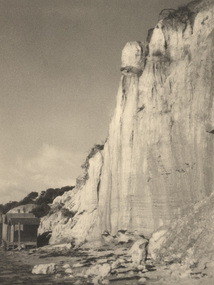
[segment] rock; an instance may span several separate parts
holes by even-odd
[[[148,255],[152,257],[151,258],[155,260],[158,257],[157,254],[156,254],[161,247],[161,246],[165,240],[165,235],[167,231],[166,229],[161,229],[154,233],[153,234],[149,241],[148,248]]]
[[[131,67],[138,68],[138,69],[142,68],[143,60],[143,46],[141,43],[137,42],[128,42],[125,46],[122,52],[121,62],[121,66],[124,67]]]
[[[99,248],[103,246],[103,243],[100,241],[89,241],[91,242],[86,242],[80,247],[83,249],[87,249],[92,250],[90,249],[95,249]]]
[[[86,160],[85,167],[85,172],[74,190],[68,192],[53,202],[53,214],[42,218],[39,232],[52,231],[51,244],[74,238],[79,245],[86,241],[100,240],[102,233],[107,232],[112,236],[116,235],[119,229],[134,230],[149,237],[152,233],[176,218],[181,219],[167,234],[166,242],[157,253],[152,250],[153,254],[169,261],[185,258],[187,249],[195,244],[193,253],[198,261],[206,252],[207,243],[212,248],[213,227],[208,228],[208,224],[213,225],[212,216],[212,201],[209,208],[205,209],[205,214],[200,213],[201,209],[193,211],[195,216],[201,219],[189,218],[188,222],[182,219],[193,204],[210,196],[213,191],[214,179],[214,141],[213,136],[214,132],[213,59],[214,10],[213,1],[204,0],[196,1],[185,9],[184,7],[158,22],[152,33],[150,40],[145,49],[142,43],[132,42],[127,44],[122,53],[122,73],[117,98],[117,104],[109,129],[109,134],[104,146],[93,148]],[[63,217],[61,210],[56,207],[61,205],[75,215],[69,219]],[[135,257],[137,265],[144,257],[139,254]],[[154,242],[162,244],[162,236]],[[203,229],[203,222],[207,230]]]
[[[75,263],[77,264],[73,264],[72,267],[72,268],[76,268],[83,267],[85,265],[82,263]]]
[[[111,266],[107,263],[103,264],[98,264],[90,267],[85,273],[85,275],[90,276],[97,276],[103,278],[105,277],[109,274],[111,270]]]
[[[30,249],[28,252],[29,256],[30,255],[36,252],[38,250],[34,249]]]
[[[74,282],[74,285],[82,285],[82,281],[80,280],[78,280]]]
[[[101,264],[106,263],[109,261],[107,258],[102,258],[104,259],[99,259],[98,258],[97,263]]]
[[[58,273],[58,274],[55,275],[55,279],[59,279],[62,278],[62,275]]]
[[[175,280],[183,279],[187,279],[191,277],[191,273],[192,273],[190,269],[186,269],[186,267],[179,264],[171,264],[173,265],[169,266],[169,270],[168,273],[171,272],[171,278]],[[163,276],[164,275],[160,276],[163,277]]]
[[[114,269],[118,268],[121,264],[119,260],[117,258],[117,260],[112,262],[111,264],[111,268]]]
[[[70,274],[74,272],[73,271],[71,268],[67,268],[65,271],[66,274]]]
[[[70,270],[70,265],[69,264],[65,264],[62,266],[64,269],[68,269],[69,268]]]
[[[119,231],[116,236],[116,239],[118,243],[129,243],[127,242],[132,241],[133,237],[128,234],[125,232],[123,232]]]
[[[71,274],[69,274],[68,277],[70,278],[74,278],[75,276]]]
[[[127,248],[117,248],[114,250],[114,254],[119,256],[123,255],[127,252]]]
[[[163,236],[158,234],[162,231],[158,231],[153,236],[159,235],[161,242],[157,241],[158,246],[149,245],[149,251],[150,253],[156,261],[161,260],[165,260],[167,264],[174,263],[181,263],[185,266],[184,270],[188,273],[189,268],[195,272],[200,272],[204,270],[211,261],[211,265],[214,258],[213,254],[214,250],[213,236],[214,238],[214,222],[213,218],[214,212],[214,193],[191,207],[189,213],[180,218],[175,220],[165,228]],[[212,268],[208,274],[212,275]],[[173,272],[172,265],[171,264],[170,268]],[[151,243],[152,238],[150,240]]]
[[[146,269],[146,266],[143,264],[141,264],[137,266],[137,269],[140,271],[142,271]]]
[[[92,281],[93,285],[100,285],[101,284],[101,280],[100,277],[97,276],[93,278]]]
[[[102,280],[102,284],[105,285],[109,285],[110,283],[111,282],[107,279],[103,279],[105,280]]]
[[[49,264],[43,264],[35,265],[32,271],[32,274],[54,274],[56,271],[56,265],[55,263],[51,263]]]
[[[127,261],[123,258],[118,258],[118,262],[121,264],[127,263],[125,262]]]
[[[214,261],[210,261],[206,263],[206,266],[204,272],[205,273],[209,276],[214,276]]]
[[[139,264],[144,264],[147,254],[147,252],[146,247],[148,243],[148,240],[142,238],[142,239],[137,240],[133,245],[130,250],[128,254],[131,255],[132,261],[136,266],[141,265]]]
[[[147,281],[146,278],[142,278],[144,277],[140,278],[138,281],[138,284],[146,284]]]

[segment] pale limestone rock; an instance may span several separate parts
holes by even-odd
[[[111,282],[107,279],[104,280],[103,279],[101,284],[104,285],[109,285],[110,283]]]
[[[80,263],[76,263],[71,266],[74,268],[79,268],[84,266],[84,264]]]
[[[72,274],[73,272],[71,268],[67,268],[65,271],[66,274]]]
[[[38,232],[40,234],[47,231],[52,231],[52,235],[50,241],[51,244],[62,242],[75,240],[76,244],[80,244],[85,241],[87,236],[89,236],[94,224],[96,224],[97,220],[97,210],[99,190],[98,188],[102,167],[103,159],[101,150],[99,151],[89,160],[89,167],[87,172],[88,179],[82,184],[80,188],[75,188],[74,190],[66,192],[65,194],[61,196],[56,198],[53,202],[52,206],[53,210],[53,214],[45,217],[41,219],[41,223]],[[60,205],[63,205],[63,207],[75,213],[74,217],[69,219],[63,216],[62,212],[60,210]]]
[[[214,276],[214,260],[213,260],[211,261],[210,261],[206,263],[205,272],[208,276]]]
[[[182,33],[183,23],[174,25],[174,20],[161,20],[158,31],[153,34],[148,48],[157,51],[157,46],[153,46],[156,37],[163,52],[163,40],[159,39],[158,33],[163,34],[167,43],[167,49],[164,56],[154,56],[149,53],[142,75],[138,78],[137,74],[122,75],[117,98],[117,106],[109,130],[109,135],[104,150],[104,161],[100,183],[98,215],[100,223],[98,228],[102,232],[106,230],[112,234],[116,234],[119,229],[134,230],[148,236],[155,230],[161,226],[169,223],[172,218],[183,215],[191,203],[194,203],[212,192],[214,181],[213,171],[214,167],[214,142],[213,135],[205,130],[208,123],[212,125],[214,115],[212,82],[214,82],[212,69],[214,13],[213,4],[206,9],[197,13],[191,29],[190,24],[187,20],[186,27],[187,32]],[[202,19],[208,19],[202,23]]]
[[[174,275],[181,275],[186,278],[190,269],[194,269],[195,272],[202,272],[207,275],[206,270],[210,266],[211,269],[214,259],[214,192],[212,194],[196,204],[196,205],[189,208],[189,213],[180,219],[176,219],[166,228],[167,230],[164,235],[164,239],[159,246],[156,246],[154,255],[151,254],[155,261],[165,261],[168,263],[182,262],[183,266],[182,268],[177,265],[178,268],[173,268],[173,265],[169,268],[173,271],[179,271],[179,273],[174,273]],[[211,276],[212,269],[207,273]]]
[[[147,243],[148,245],[148,240],[142,238],[142,239],[137,240],[133,245],[129,251],[129,253],[128,253],[131,257],[132,258],[132,262],[137,266],[144,263],[146,259],[147,254],[146,249]]]
[[[70,269],[70,265],[68,264],[64,264],[62,267],[65,269]]]
[[[117,260],[112,262],[111,264],[111,268],[114,269],[118,268],[119,267],[120,267],[121,263],[118,258]]]
[[[144,277],[140,278],[138,281],[138,284],[146,284],[147,281],[146,278],[142,278]]]
[[[51,263],[49,264],[43,264],[35,265],[32,271],[32,274],[54,274],[56,271],[56,265],[55,263]]]
[[[76,239],[78,243],[98,238],[103,232],[107,231],[113,236],[121,229],[131,231],[135,231],[148,237],[161,226],[168,224],[174,217],[182,217],[191,204],[201,200],[212,192],[214,183],[214,136],[214,110],[213,106],[214,90],[213,86],[214,78],[213,66],[214,44],[214,14],[213,1],[204,0],[192,3],[189,8],[193,14],[162,19],[157,25],[154,30],[147,48],[143,48],[141,44],[137,42],[128,43],[125,47],[122,54],[122,75],[118,91],[116,108],[109,129],[109,135],[103,150],[90,159],[89,178],[83,186],[65,194],[52,203],[57,207],[62,200],[63,207],[75,212],[74,217],[68,220],[60,214],[60,210],[56,210],[55,214],[42,219],[40,233],[51,229],[52,233],[51,244],[65,239],[69,240]]]
[[[154,233],[153,234],[149,241],[148,250],[148,256],[149,254],[151,258],[155,260],[157,256],[156,256],[158,253],[158,251],[161,247],[166,238],[167,229],[161,229]]]
[[[171,274],[171,278],[174,280],[185,279],[189,279],[191,275],[191,270],[185,268],[179,264],[172,264],[174,265],[170,266]]]
[[[117,236],[116,238],[118,243],[128,243],[130,240],[130,236],[124,233],[120,232],[119,233],[118,231]]]
[[[76,280],[74,283],[74,285],[82,285],[82,281],[80,280]]]
[[[143,68],[142,67],[143,61],[143,47],[141,43],[137,42],[128,42],[125,46],[122,52],[121,62],[121,66],[124,67],[133,67],[139,69]]]
[[[103,278],[107,276],[110,272],[111,271],[111,267],[110,264],[106,263],[102,264],[101,266],[101,264],[97,264],[93,266],[90,267],[85,273],[85,275],[90,276],[97,276],[101,278]]]

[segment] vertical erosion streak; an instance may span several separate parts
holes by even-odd
[[[123,76],[123,87],[122,89],[125,95],[125,105],[123,101],[123,111],[121,119],[120,147],[120,165],[118,165],[118,172],[120,175],[120,186],[118,190],[118,203],[117,201],[118,208],[118,219],[117,230],[130,228],[130,222],[132,219],[132,201],[131,201],[134,189],[132,189],[131,181],[132,177],[132,173],[131,166],[132,162],[133,142],[133,135],[135,120],[135,116],[137,111],[138,91],[138,86],[139,78],[137,74],[131,72]]]

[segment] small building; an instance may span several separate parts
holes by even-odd
[[[0,210],[0,243],[1,245],[2,237],[2,213]]]
[[[2,220],[2,241],[6,249],[12,248],[16,248],[35,247],[37,246],[37,231],[39,226],[40,220],[30,213],[8,213],[5,215],[3,215]]]

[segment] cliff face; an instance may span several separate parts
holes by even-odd
[[[175,219],[169,226],[165,226],[161,228],[156,232],[155,232],[150,240],[149,249],[149,253],[152,258],[157,261],[166,261],[169,263],[178,262],[182,262],[188,267],[197,267],[203,271],[206,267],[206,263],[214,260],[214,192],[210,196],[195,204],[187,215],[179,219]],[[203,272],[206,274],[209,272]],[[212,269],[212,274],[214,273]]]
[[[196,14],[187,9],[176,13],[160,21],[153,31],[148,47],[143,47],[137,43],[130,43],[125,46],[122,55],[122,75],[117,100],[117,107],[110,127],[109,136],[104,153],[104,163],[99,193],[99,207],[102,231],[106,229],[113,233],[120,229],[139,230],[145,234],[150,233],[159,226],[168,222],[173,216],[181,214],[190,203],[196,202],[212,192],[214,179],[212,174],[214,170],[213,150],[214,144],[214,137],[212,133],[214,128],[213,87],[213,29],[214,25],[213,8],[209,6],[209,10],[202,11]],[[142,68],[142,75],[138,70]]]
[[[176,11],[167,12],[149,35],[147,44],[132,42],[127,44],[122,53],[122,59],[121,78],[118,92],[116,109],[109,130],[109,135],[103,150],[99,151],[89,162],[89,175],[85,185],[79,187],[73,192],[71,197],[66,193],[67,200],[62,203],[64,208],[75,212],[74,217],[64,223],[64,230],[69,231],[68,240],[71,236],[78,238],[78,231],[82,230],[81,240],[87,237],[93,238],[105,231],[114,234],[119,230],[137,231],[145,235],[149,235],[160,226],[169,222],[173,217],[182,215],[191,204],[197,202],[212,192],[214,181],[214,110],[213,102],[214,60],[213,46],[214,36],[214,10],[213,1],[194,1],[187,6]],[[49,227],[53,232],[52,237],[53,241],[60,241],[62,234],[57,235],[56,230],[59,225]],[[42,224],[46,226],[53,217],[45,217]],[[40,226],[40,232],[44,231],[45,226]]]

